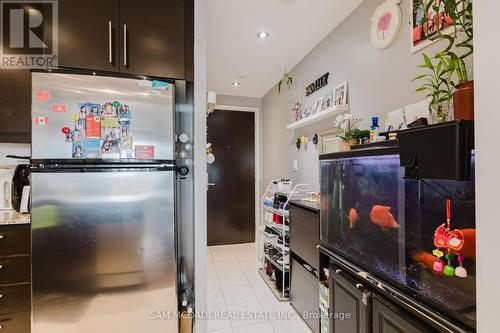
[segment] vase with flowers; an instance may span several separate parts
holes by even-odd
[[[362,120],[362,119],[356,117],[351,113],[347,113],[336,117],[334,125],[336,129],[340,130],[343,134],[336,135],[343,140],[343,150],[350,150],[351,145],[361,144],[365,142],[370,136],[370,130],[362,130],[358,128],[359,124]]]

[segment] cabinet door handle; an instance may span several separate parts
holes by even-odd
[[[124,43],[123,41],[124,48],[123,46],[124,52],[124,59],[123,63],[126,68],[127,64],[127,26],[125,23],[123,26],[124,32],[123,34],[124,38]]]
[[[109,43],[108,47],[109,49],[108,62],[112,64],[113,63],[113,59],[112,38],[113,40],[112,31],[112,22],[110,21],[108,21],[108,35]]]

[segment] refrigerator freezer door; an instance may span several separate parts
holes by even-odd
[[[33,291],[33,333],[64,333],[113,332],[130,333],[145,332],[152,333],[177,332],[177,321],[175,317],[177,303],[173,181],[175,173],[167,171],[134,172],[115,172],[55,173],[32,172],[32,269]],[[158,313],[163,314],[160,321]]]
[[[131,111],[130,125],[126,129],[127,135],[132,137],[134,146],[154,146],[154,160],[174,160],[173,146],[174,130],[173,124],[174,90],[174,85],[170,85],[166,88],[154,89],[152,81],[99,76],[50,73],[37,73],[32,73],[32,159],[67,159],[72,158],[73,148],[72,142],[66,142],[66,135],[63,131],[64,127],[72,131],[73,137],[69,141],[77,140],[80,135],[85,139],[91,131],[80,133],[74,132],[78,127],[77,121],[80,114],[79,104],[90,103],[100,105],[117,102],[130,107]],[[147,153],[152,150],[145,147]],[[121,127],[118,134],[122,136]],[[86,126],[84,120],[82,126]]]

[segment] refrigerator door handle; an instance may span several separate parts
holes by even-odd
[[[108,61],[111,65],[113,62],[113,50],[112,43],[113,45],[112,39],[113,41],[112,30],[112,22],[110,21],[108,21],[108,34],[109,44],[108,43],[109,52]]]
[[[124,59],[123,64],[126,68],[127,66],[127,47],[128,49],[127,40],[127,26],[125,23],[123,26],[123,34],[124,38],[123,43],[124,46],[123,47],[124,54],[123,55]]]

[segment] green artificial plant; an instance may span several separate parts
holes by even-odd
[[[290,90],[293,84],[293,78],[287,70],[285,68],[284,74],[282,78],[278,83],[278,94],[282,93],[281,92],[282,86],[284,82],[287,86],[289,90]]]

